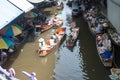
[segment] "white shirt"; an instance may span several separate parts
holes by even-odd
[[[50,45],[52,45],[53,47],[54,43],[54,39],[50,39]]]

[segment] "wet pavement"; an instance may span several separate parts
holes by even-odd
[[[16,55],[12,56],[8,62],[7,63],[6,68],[8,68],[12,67],[15,69],[16,73],[16,77],[20,79],[21,80],[28,80],[27,77],[22,74],[21,71],[26,71],[30,73],[34,71],[37,75],[37,79],[40,80],[111,80],[108,78],[109,72],[109,68],[105,68],[101,62],[98,55],[97,54],[95,42],[95,37],[91,35],[90,31],[89,31],[87,23],[83,20],[81,16],[76,18],[72,18],[71,16],[71,12],[72,8],[69,8],[66,4],[66,2],[64,2],[64,8],[63,10],[58,12],[59,13],[59,17],[60,15],[64,21],[63,26],[67,28],[67,35],[69,32],[69,28],[70,28],[68,23],[71,21],[75,21],[78,27],[79,25],[80,29],[80,33],[77,41],[76,42],[74,47],[66,47],[65,40],[61,43],[60,47],[53,53],[50,54],[45,57],[38,57],[38,55],[36,52],[38,48],[38,40],[41,36],[42,37],[46,40],[48,39],[55,30],[53,29],[51,29],[43,33],[38,37],[36,39],[34,42],[27,42],[20,51],[21,52],[16,53]],[[69,20],[68,18],[67,16],[69,16]]]

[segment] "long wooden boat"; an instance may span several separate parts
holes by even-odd
[[[67,46],[74,46],[75,43],[77,39],[79,34],[79,29],[81,28],[77,27],[73,27],[75,28],[72,28],[70,34],[67,36],[66,43]]]
[[[112,67],[113,60],[114,56],[114,47],[111,43],[111,41],[106,33],[102,34],[100,34],[96,35],[96,45],[98,53],[99,56],[101,61],[105,67]]]
[[[48,23],[41,24],[37,24],[35,25],[36,29],[34,30],[37,32],[41,32],[39,34],[48,30],[52,28],[57,28],[62,26],[63,22],[63,20],[59,18],[56,19],[52,18],[54,19],[50,19]]]
[[[53,26],[54,25],[43,24],[41,27],[41,32],[47,31],[48,30],[52,28]]]
[[[58,36],[58,41],[55,43],[54,44],[51,48],[50,41],[50,39],[49,39],[45,42],[45,46],[42,46],[45,48],[38,51],[40,57],[41,56],[45,56],[51,53],[57,48],[58,48],[61,41],[65,35],[66,31],[66,28],[65,27],[61,27],[57,29],[56,32]]]

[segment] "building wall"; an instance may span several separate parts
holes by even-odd
[[[108,17],[109,21],[110,21],[119,33],[120,33],[120,0],[107,0],[108,6],[107,11],[108,15],[107,13]]]

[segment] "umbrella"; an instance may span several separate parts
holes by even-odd
[[[34,12],[29,12],[25,14],[25,17],[28,18],[34,18],[38,16],[38,14]]]
[[[6,30],[5,32],[4,30],[4,35],[9,36],[16,36],[22,33],[23,28],[20,26],[16,24],[9,26]]]
[[[0,49],[8,49],[9,47],[14,45],[14,40],[13,42],[12,38],[7,37],[3,36],[0,36]]]

